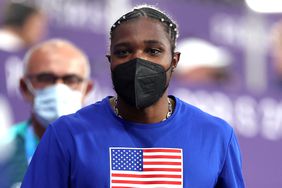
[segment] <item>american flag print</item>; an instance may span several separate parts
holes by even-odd
[[[110,152],[110,187],[113,188],[183,188],[183,164],[182,149],[174,148],[134,148],[114,147],[109,148]]]

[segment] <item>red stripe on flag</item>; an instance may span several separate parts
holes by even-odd
[[[181,159],[181,156],[176,156],[162,155],[147,155],[142,157],[145,159],[156,158],[161,158],[176,159]]]
[[[181,150],[177,149],[143,149],[144,152],[162,152],[177,153],[181,153]]]
[[[181,162],[157,162],[159,161],[148,162],[144,161],[143,164],[146,165],[181,165]]]
[[[124,174],[112,173],[112,177],[125,177],[140,178],[179,178],[183,177],[180,175],[176,175],[162,174],[145,174],[147,175],[143,174],[145,175],[129,174]]]
[[[112,183],[118,183],[133,184],[148,184],[146,185],[155,184],[162,184],[177,185],[181,185],[181,182],[179,181],[137,181],[121,180],[112,180]]]

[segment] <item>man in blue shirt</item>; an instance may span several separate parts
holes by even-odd
[[[243,188],[244,184],[241,169],[241,160],[239,148],[233,129],[224,121],[208,114],[182,101],[174,96],[169,96],[167,90],[171,76],[179,61],[180,53],[175,52],[175,43],[178,33],[176,24],[163,13],[155,8],[144,6],[135,9],[121,17],[111,28],[111,41],[109,59],[113,83],[117,96],[105,98],[101,101],[80,110],[75,114],[61,117],[49,126],[38,148],[26,174],[22,187],[27,188],[43,187],[62,188],[66,187],[129,188],[163,187],[168,188],[179,187],[200,187],[204,188],[213,187]]]

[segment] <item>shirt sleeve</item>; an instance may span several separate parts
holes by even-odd
[[[66,156],[65,151],[64,153],[62,145],[59,141],[54,128],[50,125],[46,131],[39,144],[29,166],[24,178],[21,188],[51,188],[49,187],[56,188],[63,188],[68,187],[68,177],[69,167]]]
[[[230,141],[228,148],[223,166],[218,179],[217,183],[215,187],[218,188],[243,188],[245,187],[242,173],[242,164],[240,151],[238,142],[237,141],[236,137],[233,131],[232,132],[232,133]]]

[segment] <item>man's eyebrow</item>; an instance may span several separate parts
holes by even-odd
[[[154,45],[160,45],[165,46],[165,44],[157,40],[148,40],[144,41],[145,44]]]
[[[164,44],[158,40],[145,40],[144,43],[155,44]]]
[[[128,42],[120,42],[122,43],[118,43],[113,46],[115,48],[119,47],[130,46],[130,43]]]

